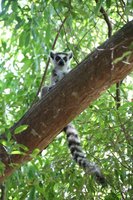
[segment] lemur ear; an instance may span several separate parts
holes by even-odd
[[[50,58],[54,59],[55,54],[54,51],[50,51]]]
[[[69,59],[72,59],[73,55],[73,52],[71,51],[67,53],[69,54],[68,55]]]

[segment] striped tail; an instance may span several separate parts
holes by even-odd
[[[103,185],[106,185],[106,182],[104,177],[101,172],[101,171],[98,166],[94,163],[89,162],[86,158],[85,154],[84,154],[80,144],[80,140],[79,140],[77,131],[76,130],[72,124],[69,124],[63,129],[67,136],[68,144],[70,150],[73,158],[79,166],[83,168],[86,172],[94,176],[97,182]]]

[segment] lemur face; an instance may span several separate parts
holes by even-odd
[[[54,65],[54,66],[58,67],[63,68],[66,66],[69,66],[69,64],[73,56],[72,52],[64,53],[60,52],[62,53],[58,52],[60,53],[56,53],[52,51],[50,53],[50,57]]]

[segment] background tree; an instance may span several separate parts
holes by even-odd
[[[1,49],[0,54],[1,58],[0,69],[0,108],[0,133],[6,132],[7,136],[7,140],[0,139],[0,142],[7,148],[10,154],[16,154],[21,153],[20,148],[20,144],[15,144],[8,129],[17,121],[21,118],[28,108],[30,108],[36,97],[42,82],[48,85],[51,69],[49,64],[48,55],[50,49],[65,50],[71,49],[74,54],[74,58],[73,67],[81,61],[89,53],[132,18],[132,1],[101,1],[84,1],[80,0],[70,1],[5,1],[1,1],[1,23],[0,21],[1,28],[0,33],[1,37],[0,46]],[[131,199],[131,135],[131,131],[133,128],[133,122],[132,117],[133,113],[132,94],[132,74],[121,84],[117,85],[117,91],[114,85],[78,117],[74,121],[75,125],[82,137],[82,142],[90,160],[94,160],[102,166],[107,174],[109,184],[108,188],[103,189],[94,183],[91,177],[85,177],[84,172],[77,167],[70,157],[66,143],[65,137],[62,133],[57,137],[53,143],[45,150],[40,155],[36,156],[36,150],[33,155],[35,158],[23,166],[5,181],[5,187],[1,187],[1,196],[6,193],[6,199],[107,199]],[[2,174],[4,167],[1,163],[0,168]]]

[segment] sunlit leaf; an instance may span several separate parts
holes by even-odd
[[[18,134],[22,132],[28,128],[28,125],[22,125],[18,127],[17,127],[14,132],[16,134]]]

